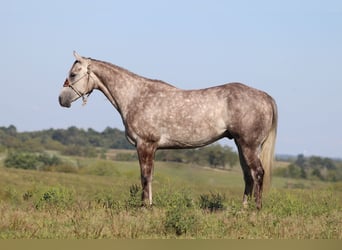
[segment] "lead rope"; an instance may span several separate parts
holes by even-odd
[[[92,92],[92,91],[87,94],[85,95],[82,95],[82,106],[85,106],[87,104],[87,100],[90,95]]]
[[[87,103],[87,98],[89,97],[85,97],[83,94],[82,98],[82,102],[83,100],[82,104],[83,108]],[[88,94],[88,96],[89,96],[89,95]]]

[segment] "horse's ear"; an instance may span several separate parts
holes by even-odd
[[[76,51],[73,51],[73,54],[76,60],[81,62],[83,59],[83,57],[79,55]]]

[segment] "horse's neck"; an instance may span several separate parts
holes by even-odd
[[[144,93],[153,91],[154,90],[167,90],[176,88],[173,86],[160,81],[148,79],[137,75],[117,66],[107,63],[98,61],[94,61],[92,64],[92,70],[98,79],[98,89],[102,91],[109,100],[118,111],[124,116],[127,111],[129,104],[131,104],[136,97],[144,95]]]

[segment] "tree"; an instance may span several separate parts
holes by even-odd
[[[297,157],[297,158],[295,162],[296,165],[302,168],[306,167],[305,166],[305,162],[306,162],[305,158],[303,154],[299,154]]]
[[[218,144],[216,144],[208,148],[207,157],[209,165],[213,166],[215,167],[220,166],[223,168],[225,168],[227,156],[226,156],[224,151],[222,147]]]
[[[315,168],[312,172],[312,176],[316,176],[318,179],[323,180],[324,180],[324,178],[321,173],[321,171],[317,168]]]
[[[290,164],[288,167],[288,177],[293,178],[300,178],[302,174],[302,173],[301,169],[304,169],[299,167],[295,164]]]
[[[323,166],[327,168],[329,170],[336,170],[337,168],[337,167],[333,160],[329,158],[324,158],[322,162]]]
[[[17,130],[15,126],[14,125],[10,125],[7,129],[7,134],[11,136],[15,136],[17,134]]]

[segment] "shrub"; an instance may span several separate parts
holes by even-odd
[[[140,208],[142,207],[141,194],[141,190],[139,186],[135,184],[134,184],[130,186],[129,191],[129,195],[127,199],[125,199],[123,203],[109,192],[105,191],[97,193],[95,199],[96,203],[107,209],[113,209],[119,211],[123,210],[121,209],[126,209],[127,211],[132,210],[134,211],[136,208]]]
[[[55,155],[50,155],[46,153],[41,153],[43,154],[38,154],[36,157],[37,161],[38,161],[44,164],[42,165],[49,166],[58,165],[62,163],[62,160],[58,157]]]
[[[189,232],[194,229],[198,221],[198,219],[193,208],[193,202],[190,196],[187,192],[183,191],[179,191],[171,194],[169,193],[163,197],[158,196],[159,204],[163,204],[166,208],[166,211],[164,221],[164,227],[167,233],[173,233],[179,236],[183,234],[187,234]],[[160,203],[162,197],[164,199],[163,203]]]
[[[109,209],[115,208],[117,206],[118,202],[114,199],[112,194],[108,192],[104,191],[102,192],[98,192],[95,197],[95,199],[96,203],[100,205],[104,208]]]
[[[32,169],[43,170],[47,170],[52,166],[56,166],[62,163],[62,160],[58,157],[54,155],[50,155],[46,153],[37,154],[25,152],[15,151],[10,151],[8,155],[5,160],[5,167],[11,168]]]
[[[202,194],[200,195],[199,204],[200,208],[205,210],[209,210],[210,212],[214,212],[219,210],[223,210],[225,207],[223,203],[226,200],[225,195],[222,195],[219,193],[216,194],[211,192],[210,194]]]
[[[194,212],[194,210],[188,209],[184,207],[179,207],[175,206],[175,207],[168,209],[165,216],[164,226],[167,232],[175,233],[178,236],[185,234],[195,228],[196,224],[197,224],[198,220]]]
[[[36,169],[37,164],[39,163],[36,156],[33,154],[29,153],[10,151],[4,163],[5,165],[5,167],[12,168],[31,169]]]
[[[50,187],[40,195],[38,199],[35,204],[36,209],[43,209],[47,207],[54,207],[59,209],[63,209],[71,206],[74,202],[74,193],[73,191],[63,187]]]
[[[141,197],[142,193],[141,188],[137,185],[135,184],[130,186],[129,194],[129,198],[126,201],[126,209],[135,208],[141,207],[142,205]]]
[[[182,207],[188,208],[192,208],[193,206],[193,201],[189,192],[185,190],[177,191],[173,191],[173,192],[168,188],[167,188],[158,193],[157,193],[154,199],[154,203],[156,206],[168,208],[176,206],[176,205]]]

